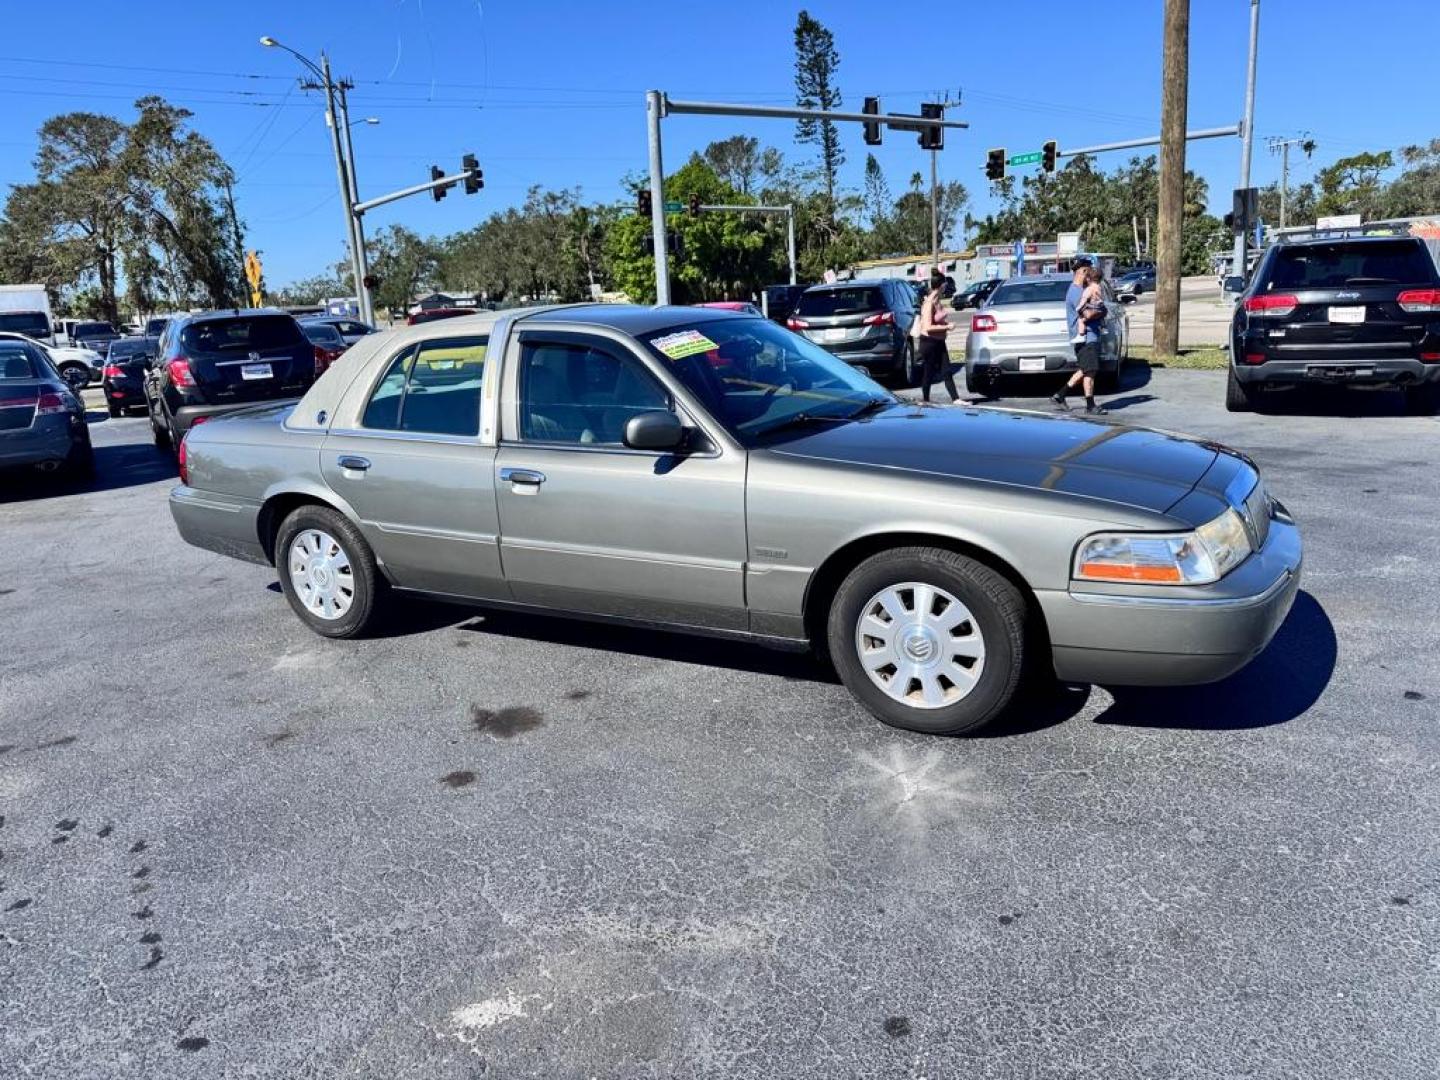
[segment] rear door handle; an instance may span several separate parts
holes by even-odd
[[[338,465],[343,469],[358,471],[364,471],[369,469],[371,465],[370,461],[364,457],[349,455],[343,455],[338,458]]]
[[[544,482],[546,478],[541,471],[525,468],[517,468],[507,467],[501,469],[499,475],[501,481],[519,485],[529,485],[538,486]]]

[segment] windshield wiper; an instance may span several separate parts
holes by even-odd
[[[846,422],[851,418],[847,415],[838,416],[826,414],[820,414],[802,411],[758,432],[761,435],[769,435],[789,428],[805,426],[818,422],[833,423]]]
[[[844,418],[848,420],[856,420],[874,411],[894,405],[898,403],[897,399],[888,397],[872,398],[861,404],[859,408]]]

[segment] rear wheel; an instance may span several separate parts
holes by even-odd
[[[846,686],[875,717],[892,726],[928,733],[958,734],[976,731],[999,715],[1014,695],[1024,659],[1026,604],[1019,590],[1005,578],[977,561],[943,548],[908,547],[882,552],[861,563],[844,581],[832,602],[827,627],[828,652]]]
[[[903,388],[912,388],[918,386],[921,378],[920,370],[913,339],[907,338],[903,348],[899,370]]]
[[[1248,412],[1254,410],[1254,403],[1255,391],[1238,380],[1233,366],[1228,367],[1225,403],[1227,411],[1234,412]]]
[[[1440,412],[1440,384],[1424,384],[1405,388],[1405,402],[1406,412],[1412,415],[1430,415]]]
[[[77,481],[84,481],[92,479],[95,474],[95,464],[93,447],[87,438],[84,442],[74,444],[67,457],[64,468],[70,478]]]
[[[163,408],[157,405],[147,408],[152,429],[152,435],[155,446],[162,450],[171,449],[173,444],[168,422],[162,422]]]
[[[375,618],[384,584],[372,551],[351,521],[339,512],[328,507],[311,505],[298,508],[285,518],[278,531],[274,550],[276,565],[284,595],[295,613],[316,633],[333,638],[350,638],[362,634]]]
[[[124,411],[122,407],[112,404],[108,405],[109,416],[112,418],[119,418],[124,415]]]

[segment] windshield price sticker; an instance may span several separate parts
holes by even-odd
[[[711,351],[719,348],[715,343],[695,329],[675,333],[653,340],[652,345],[664,355],[673,360]]]

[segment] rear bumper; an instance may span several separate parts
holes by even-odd
[[[78,420],[72,424],[68,415],[41,417],[41,427],[0,433],[0,468],[14,468],[65,462],[74,448],[88,442],[88,429]]]
[[[967,371],[977,375],[1037,374],[1071,372],[1077,369],[1076,347],[1067,340],[1018,343],[987,339],[987,334],[971,334],[967,342],[966,355]],[[1115,371],[1118,366],[1118,356],[1105,351],[1105,343],[1101,341],[1100,371]],[[1044,360],[1044,368],[1022,370],[1021,361],[1032,361]]]
[[[897,336],[893,337],[854,342],[826,343],[812,340],[811,344],[818,346],[842,361],[874,371],[897,370],[902,362],[905,338]]]
[[[1288,614],[1299,587],[1303,552],[1297,527],[1274,520],[1265,547],[1208,591],[1214,595],[1168,598],[1151,589],[1146,595],[1122,595],[1071,590],[1036,593],[1051,636],[1055,673],[1061,680],[1114,685],[1185,685],[1218,681],[1243,667],[1267,646]]]
[[[182,437],[199,420],[204,420],[256,407],[299,398],[299,394],[271,399],[263,399],[258,401],[236,402],[217,405],[184,405],[171,412],[177,437]]]
[[[168,506],[182,539],[194,546],[246,561],[268,565],[269,561],[259,539],[258,528],[259,504],[233,496],[199,490],[179,484],[170,493]]]
[[[1253,386],[1312,385],[1331,384],[1385,386],[1405,386],[1440,383],[1440,362],[1423,362],[1414,358],[1397,358],[1393,356],[1372,358],[1318,359],[1298,360],[1272,359],[1260,364],[1232,363],[1237,379],[1241,384]]]

